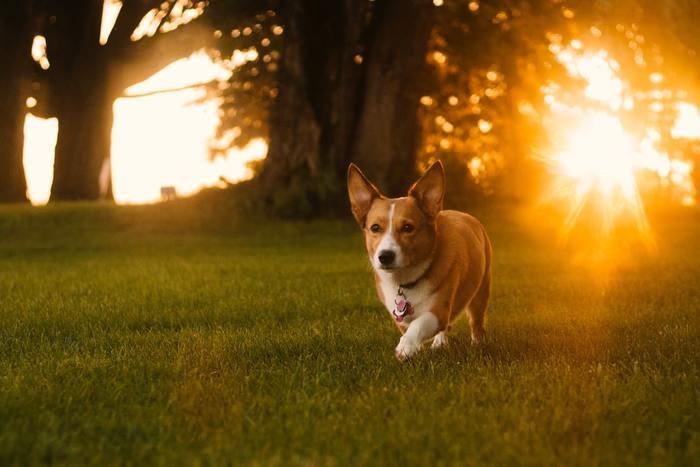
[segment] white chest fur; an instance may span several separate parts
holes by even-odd
[[[432,299],[430,284],[426,281],[420,281],[414,286],[408,289],[403,289],[403,293],[406,299],[413,307],[414,313],[406,317],[399,325],[404,327],[427,311],[431,311]],[[396,300],[399,287],[399,283],[394,275],[383,271],[379,271],[379,285],[381,289],[385,307],[394,320],[392,312],[396,307],[395,299]]]

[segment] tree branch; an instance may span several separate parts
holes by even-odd
[[[216,80],[211,80],[213,81],[192,84],[178,87],[158,90],[136,94],[124,94],[119,97],[125,99],[147,97],[157,95],[177,92],[185,90],[195,89],[206,88],[214,86],[220,82]]]
[[[158,7],[160,2],[157,0],[123,0],[121,9],[118,16],[109,38],[107,47],[113,50],[113,53],[118,54],[125,48],[131,46],[131,36],[133,32],[147,13],[154,8]]]
[[[167,33],[158,33],[154,37],[144,38],[136,42],[131,42],[129,47],[125,48],[120,57],[111,62],[114,85],[120,92],[132,85],[141,82],[176,60],[186,57],[198,50],[213,45],[214,38],[210,28],[203,22],[198,19]]]

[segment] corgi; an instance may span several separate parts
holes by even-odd
[[[432,349],[446,346],[451,323],[464,311],[469,316],[472,344],[481,344],[485,340],[484,319],[490,295],[492,247],[484,227],[477,219],[466,213],[442,209],[445,190],[445,176],[442,163],[437,161],[409,189],[407,196],[399,198],[387,198],[368,180],[357,166],[350,164],[347,177],[348,192],[353,216],[364,233],[367,252],[373,269],[378,296],[402,335],[394,352],[400,361],[408,360],[418,352],[426,340],[432,339]]]

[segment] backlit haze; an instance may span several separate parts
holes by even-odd
[[[643,201],[643,193],[648,192],[665,196],[669,201],[688,206],[696,204],[696,188],[691,177],[693,165],[680,150],[672,153],[665,149],[662,135],[667,134],[666,143],[687,139],[691,140],[700,138],[700,116],[697,106],[685,101],[688,92],[667,86],[661,62],[648,64],[640,45],[645,39],[631,26],[618,25],[617,30],[634,38],[629,45],[635,52],[635,62],[648,84],[647,91],[634,90],[622,74],[620,64],[604,49],[588,48],[581,39],[563,43],[560,36],[550,34],[550,50],[572,77],[582,80],[585,86],[582,99],[572,100],[566,97],[566,90],[552,82],[542,87],[550,114],[545,122],[553,147],[538,156],[551,168],[553,178],[548,197],[552,199],[561,199],[569,204],[568,213],[561,232],[566,235],[573,229],[585,206],[593,201],[598,205],[602,232],[610,232],[620,218],[632,219],[642,240],[649,245],[654,244]],[[591,27],[592,36],[600,37],[600,31]],[[661,117],[664,112],[674,117],[669,121]],[[634,121],[633,132],[629,127],[628,121]]]
[[[616,32],[628,39],[635,69],[624,69],[605,47],[600,29],[593,27],[578,39],[564,41],[561,35],[547,32],[549,51],[571,76],[584,85],[583,92],[577,95],[570,87],[554,82],[543,83],[541,89],[548,110],[542,121],[550,142],[549,147],[533,150],[533,156],[542,161],[550,171],[551,185],[545,196],[564,205],[568,213],[561,224],[564,235],[574,228],[586,206],[595,201],[600,207],[603,230],[612,230],[621,218],[631,219],[641,237],[651,243],[651,233],[644,204],[645,194],[663,194],[669,202],[690,206],[696,204],[696,189],[692,179],[693,163],[683,149],[670,150],[673,144],[700,139],[700,112],[686,91],[669,84],[664,62],[644,52],[645,39],[636,25],[620,25]],[[238,65],[257,58],[257,50],[234,52],[228,69],[215,63],[202,51],[175,62],[143,82],[131,87],[115,102],[112,153],[112,183],[116,203],[148,203],[161,200],[160,187],[173,186],[179,195],[190,195],[203,188],[220,184],[222,178],[235,183],[253,176],[246,163],[266,157],[267,147],[263,140],[255,140],[243,150],[231,149],[225,157],[211,158],[209,148],[219,122],[217,100],[204,100],[205,89],[198,85],[228,78]],[[58,125],[55,119],[43,120],[28,114],[25,127],[25,165],[30,200],[35,204],[47,203],[51,184],[53,153]],[[120,8],[119,1],[106,0],[100,43],[105,44]],[[46,40],[37,36],[31,54],[43,68],[49,68],[51,57],[46,55]],[[132,36],[133,40],[159,33],[152,27],[155,11],[147,15]],[[169,30],[197,17],[202,12],[196,9],[183,10],[181,5],[179,17],[160,28]],[[489,161],[486,153],[468,160],[467,167],[477,180]],[[447,136],[455,127],[441,115],[435,119]],[[494,123],[480,118],[477,129],[484,134],[491,132]],[[495,70],[489,70],[485,77],[495,86],[501,75]],[[431,57],[436,64],[444,64],[448,57],[436,51]],[[422,96],[421,104],[428,107],[433,102],[429,96]],[[446,150],[451,142],[444,138],[439,145]],[[452,97],[449,105],[463,105],[456,97]],[[30,112],[36,101],[31,98],[27,102]],[[478,9],[478,2],[472,2],[469,9]]]

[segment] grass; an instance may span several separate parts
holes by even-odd
[[[482,349],[470,348],[466,321],[458,323],[448,349],[424,352],[408,364],[399,364],[392,355],[398,335],[375,295],[360,236],[352,225],[343,222],[283,223],[247,219],[226,211],[183,201],[159,206],[130,208],[93,205],[0,208],[0,464],[85,464],[416,465],[700,465],[700,317],[700,214],[694,210],[655,219],[661,254],[622,263],[604,277],[570,260],[572,253],[521,226],[507,209],[484,210],[481,214],[495,244],[494,289],[487,325],[489,345]]]

